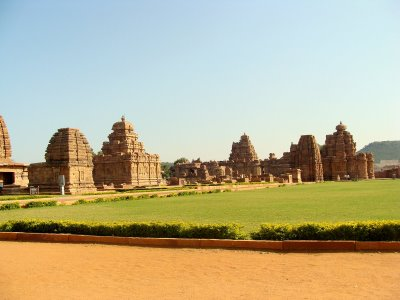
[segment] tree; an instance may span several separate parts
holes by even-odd
[[[191,162],[187,159],[188,158],[182,157],[178,159],[174,162],[174,166],[175,165],[179,163],[187,163]]]
[[[171,177],[171,172],[170,168],[175,164],[168,162],[161,162],[161,169],[163,177],[163,178],[168,179]]]

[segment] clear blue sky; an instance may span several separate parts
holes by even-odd
[[[97,153],[111,131],[111,127],[123,114],[131,121],[149,153],[159,153],[162,161],[173,161],[179,157],[223,160],[228,158],[232,142],[238,140],[243,132],[249,134],[260,158],[266,158],[271,151],[279,156],[290,147],[290,142],[297,142],[301,134],[314,134],[320,144],[324,143],[326,134],[331,134],[341,119],[354,136],[359,148],[372,141],[400,140],[400,1],[237,1],[233,0],[179,1],[108,1],[94,0],[36,1],[0,0],[0,113],[5,119],[10,133],[14,160],[24,162],[44,162],[44,153],[50,138],[57,129],[63,127],[79,128]]]

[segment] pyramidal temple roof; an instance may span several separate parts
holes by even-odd
[[[47,163],[56,162],[66,162],[68,163],[73,162],[89,164],[92,164],[92,151],[85,136],[77,129],[71,128],[61,128],[54,134],[50,140],[46,151],[45,158]]]

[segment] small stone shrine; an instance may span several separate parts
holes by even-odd
[[[4,120],[0,114],[0,183],[1,189],[10,189],[20,187],[26,187],[28,184],[28,165],[23,163],[17,163],[12,160],[12,155],[10,139],[7,127]]]
[[[105,188],[108,186],[126,188],[141,186],[159,185],[162,181],[161,169],[159,155],[146,153],[144,147],[143,143],[138,141],[138,136],[134,131],[133,125],[122,117],[120,121],[112,125],[112,132],[108,137],[109,141],[103,143],[102,152],[98,155],[94,155],[94,170],[93,174],[95,183],[98,188]]]
[[[29,184],[32,186],[39,186],[41,192],[59,192],[59,175],[65,175],[65,193],[72,194],[92,192],[96,191],[93,180],[93,170],[92,151],[85,136],[77,129],[69,128],[61,128],[55,133],[50,140],[46,151],[45,158],[46,162],[40,163],[34,163],[29,166]]]

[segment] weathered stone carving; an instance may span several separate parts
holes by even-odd
[[[93,175],[96,186],[101,187],[112,185],[115,187],[128,187],[157,185],[161,183],[162,178],[161,173],[160,160],[158,154],[149,154],[145,152],[143,143],[138,141],[138,136],[134,131],[133,125],[122,117],[120,122],[115,123],[112,128],[112,133],[108,136],[109,142],[103,142],[102,153],[94,156],[94,171]]]
[[[325,179],[330,180],[345,179],[348,175],[352,179],[370,179],[374,178],[373,155],[370,153],[362,153],[356,154],[356,144],[353,139],[353,136],[346,130],[347,128],[341,121],[340,124],[336,126],[336,131],[331,135],[327,135],[326,138],[325,145],[322,147],[321,152],[323,163],[324,175]]]
[[[0,114],[0,185],[1,185],[7,188],[16,187],[18,186],[25,187],[28,185],[28,177],[27,164],[13,162],[12,158],[11,143],[7,127],[4,120]]]
[[[58,181],[59,175],[65,175],[65,192],[71,194],[90,192],[96,191],[93,180],[93,170],[92,151],[84,135],[78,129],[68,128],[62,128],[55,133],[50,140],[46,151],[45,158],[46,162],[42,163],[37,163],[29,165],[29,184],[35,186],[39,186],[42,192],[59,192],[59,185]]]
[[[262,164],[264,174],[271,174],[276,177],[283,177],[284,174],[291,174],[294,182],[311,181],[323,181],[323,176],[322,163],[319,148],[315,138],[313,135],[304,135],[300,137],[298,144],[292,144],[290,148],[290,152],[285,152],[281,158],[277,159],[273,153],[271,153],[269,159],[263,161]]]
[[[323,169],[321,157],[319,147],[314,136],[312,135],[302,135],[297,145],[293,145],[291,150],[291,154],[293,157],[292,161],[293,167],[301,170],[301,176],[303,181],[317,181],[315,182],[323,181]]]

